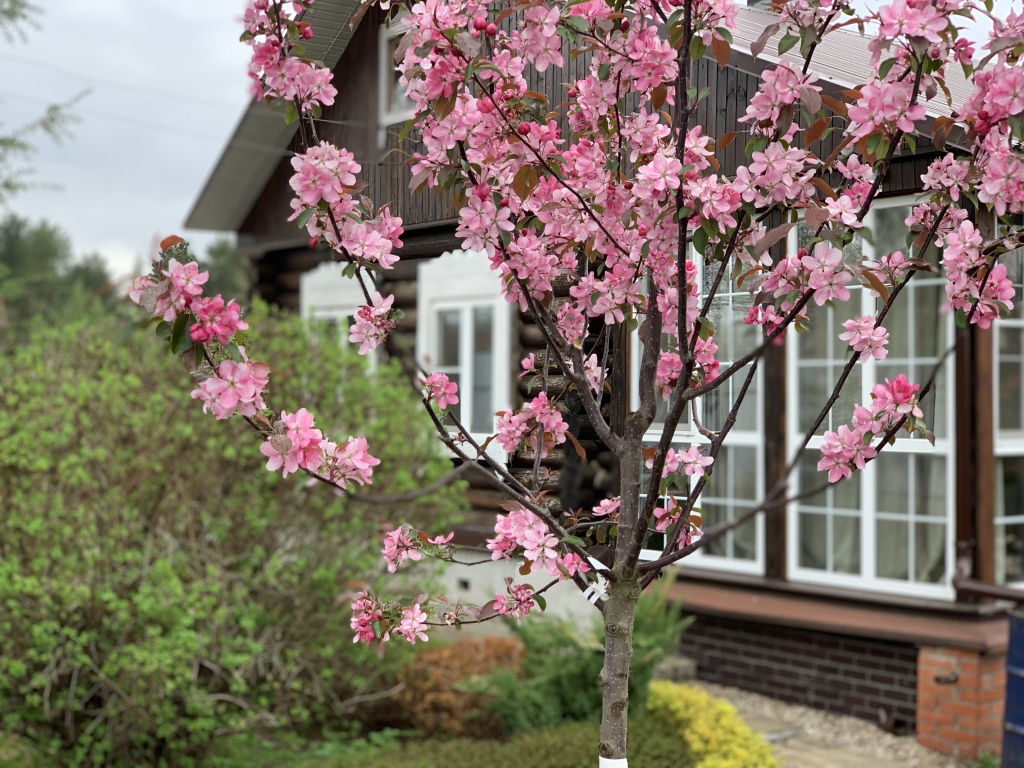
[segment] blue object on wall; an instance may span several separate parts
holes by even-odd
[[[1007,680],[1002,758],[1002,768],[1024,768],[1024,617],[1010,615],[1009,649],[1007,657]]]

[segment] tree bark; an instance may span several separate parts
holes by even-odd
[[[616,768],[627,768],[627,723],[629,704],[629,680],[635,608],[640,595],[639,575],[634,562],[628,560],[630,545],[639,515],[643,425],[637,414],[632,414],[626,422],[620,459],[621,491],[619,527],[609,592],[604,611],[605,659],[602,674],[603,700],[600,749],[601,768],[610,760]]]

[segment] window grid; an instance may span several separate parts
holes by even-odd
[[[937,435],[934,448],[921,438],[900,437],[862,471],[813,498],[790,504],[789,571],[795,580],[944,598],[954,597],[949,578],[953,557],[954,473],[942,472],[938,515],[920,516],[912,504],[916,490],[912,472],[907,473],[904,487],[895,489],[905,500],[905,514],[879,510],[883,493],[892,497],[896,474],[882,471],[887,455],[912,466],[931,460],[950,462],[953,440],[952,358],[943,365],[934,392],[922,403],[928,425]],[[859,363],[829,417],[811,440],[790,493],[825,483],[827,475],[816,470],[824,431],[849,422],[854,404],[868,404],[872,385],[904,371],[913,382],[923,385],[952,332],[952,317],[936,315],[945,280],[917,275],[901,297],[905,307],[890,312],[883,324],[892,329],[889,346],[892,357],[882,361],[869,360]],[[851,299],[824,313],[825,338],[816,330],[789,335],[787,358],[795,387],[790,386],[787,431],[793,448],[799,444],[849,358],[850,348],[838,338],[844,319],[875,313],[880,300],[851,283]],[[875,246],[865,241],[858,248],[871,261],[893,250],[905,250],[902,221],[910,206],[906,200],[882,201],[866,222],[872,229]],[[893,565],[897,554],[907,562],[905,578],[895,577],[903,570]],[[789,247],[797,247],[799,234],[794,233]],[[936,578],[936,563],[941,564],[941,574]],[[846,252],[843,259],[860,256]],[[939,317],[930,328],[929,317]],[[813,356],[801,357],[806,348]],[[808,407],[801,413],[801,399]],[[901,532],[902,539],[891,538]]]
[[[1007,274],[1015,286],[1014,309],[993,324],[994,365],[993,388],[993,410],[996,463],[995,555],[996,561],[996,583],[1024,587],[1024,388],[1022,380],[1024,372],[1024,248],[1002,255],[1000,262],[1007,266]]]
[[[730,433],[719,453],[710,482],[705,488],[696,508],[703,512],[703,529],[725,519],[733,519],[763,496],[763,438],[761,434],[761,371],[758,371]],[[716,543],[702,547],[683,561],[686,566],[758,574],[764,573],[764,515],[759,513],[753,520],[729,532]],[[750,295],[731,281],[721,285],[709,313],[715,325],[714,341],[720,347],[717,356],[723,370],[736,358],[747,352],[760,342],[759,329],[741,323],[753,301]],[[733,376],[723,387],[719,397],[706,396],[698,399],[698,408],[704,428],[713,430],[718,429],[730,409],[746,375],[746,368]],[[673,448],[681,451],[698,444],[706,451],[709,441],[697,431],[688,409],[677,428]],[[737,498],[737,480],[740,476],[733,467],[740,465],[755,467],[752,493],[748,488],[744,498]],[[647,549],[641,555],[647,559],[659,558],[664,542],[664,534],[655,532],[652,527]],[[663,422],[654,421],[645,436],[645,446],[655,448],[660,438]],[[715,275],[698,260],[698,280],[707,290]],[[638,335],[634,335],[633,352],[634,370],[639,370],[640,346]],[[638,408],[639,402],[634,387],[631,407]],[[642,489],[646,487],[648,476],[645,468],[642,478]],[[658,505],[664,505],[666,499],[661,498]]]

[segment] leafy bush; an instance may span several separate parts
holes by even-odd
[[[712,696],[699,688],[657,680],[650,687],[647,709],[649,715],[681,734],[693,759],[695,768],[774,768],[777,764],[768,745],[739,718],[734,707]]]
[[[508,734],[565,721],[595,720],[599,717],[602,705],[602,689],[598,680],[604,661],[603,627],[598,620],[589,633],[568,622],[549,619],[524,620],[514,628],[525,649],[522,671],[507,668],[498,670],[485,681],[480,688],[492,696],[488,708],[497,715]],[[630,676],[630,700],[636,711],[643,712],[647,690],[657,664],[679,645],[681,634],[693,619],[681,617],[679,606],[668,601],[666,589],[642,595],[636,609],[633,639],[633,653]]]
[[[379,573],[379,528],[394,508],[368,504],[265,471],[256,435],[244,423],[218,424],[190,399],[188,381],[152,338],[100,315],[87,325],[39,332],[0,362],[0,726],[57,753],[66,765],[186,765],[202,754],[212,736],[261,726],[315,729],[352,715],[348,697],[381,689],[385,665],[372,651],[353,646],[346,613],[338,606],[338,596]],[[389,365],[369,377],[360,358],[323,330],[311,338],[300,320],[257,308],[250,314],[252,349],[274,365],[271,396],[276,407],[309,406],[325,431],[342,440],[359,429],[382,462],[367,494],[403,492],[446,473],[407,382]],[[401,505],[426,525],[460,506],[460,489],[450,487],[429,498]],[[401,650],[395,647],[385,663],[401,664]]]
[[[500,731],[500,724],[492,713],[485,710],[483,694],[466,687],[468,683],[499,668],[518,670],[523,653],[521,644],[513,638],[489,637],[475,639],[467,638],[449,646],[439,645],[425,648],[418,653],[410,664],[401,670],[399,677],[406,687],[396,695],[394,702],[413,727],[425,735],[444,734],[455,736],[487,737]]]
[[[597,761],[599,726],[595,723],[567,723],[556,727],[543,728],[517,735],[507,740],[446,739],[413,740],[402,745],[363,753],[354,753],[323,761],[302,761],[295,768],[447,768],[454,766],[461,768],[592,768]],[[688,757],[683,739],[677,731],[663,727],[652,719],[630,723],[630,766],[636,768],[690,768],[695,765]]]

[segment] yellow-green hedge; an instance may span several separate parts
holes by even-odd
[[[768,744],[742,721],[733,706],[712,696],[699,688],[663,681],[655,681],[650,684],[647,713],[678,729],[695,761],[694,768],[778,768]]]

